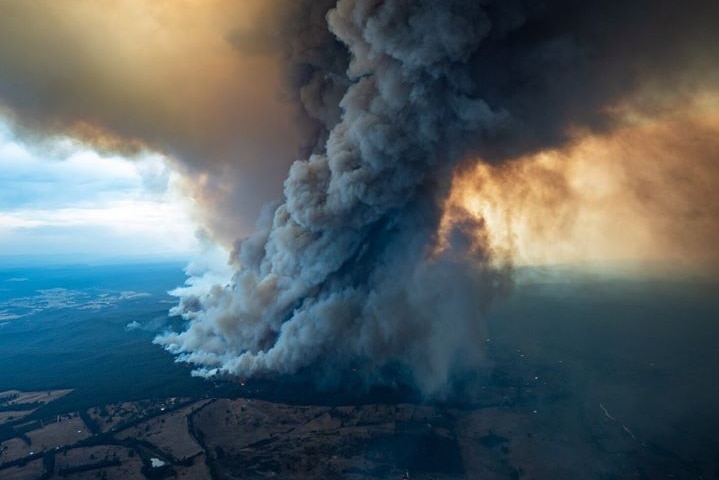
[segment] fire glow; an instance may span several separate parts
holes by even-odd
[[[481,162],[459,169],[455,175],[439,229],[439,251],[448,247],[450,233],[456,225],[469,219],[475,227],[476,241],[487,245],[495,262],[522,265],[560,264],[614,260],[717,262],[711,239],[716,234],[719,209],[713,190],[719,180],[715,166],[719,149],[719,122],[716,110],[703,104],[694,104],[690,112],[656,120],[635,121],[609,133],[580,135],[565,148],[547,150],[496,166]]]

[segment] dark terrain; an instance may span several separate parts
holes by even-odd
[[[513,293],[490,309],[485,343],[486,361],[471,372],[457,372],[449,395],[440,399],[423,399],[398,372],[397,382],[367,390],[357,388],[350,373],[345,383],[319,390],[300,377],[240,383],[238,379],[210,382],[191,377],[188,368],[150,342],[157,332],[180,324],[166,315],[173,299],[165,292],[184,281],[180,264],[0,269],[0,393],[0,478],[294,478],[399,479],[407,469],[412,479],[497,478],[575,479],[580,478],[719,478],[719,411],[719,387],[714,380],[719,363],[719,301],[716,281],[702,277],[609,275],[541,270],[521,273]],[[42,392],[73,389],[50,395]],[[40,392],[33,395],[7,391]]]

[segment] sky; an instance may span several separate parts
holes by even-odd
[[[6,121],[0,128],[0,255],[7,257],[18,256],[52,256],[79,259],[98,259],[114,257],[189,258],[199,248],[195,233],[199,227],[191,217],[191,201],[178,190],[176,173],[172,172],[164,158],[157,154],[142,154],[135,158],[101,154],[73,139],[60,137],[45,141],[43,145],[33,147],[16,138]]]

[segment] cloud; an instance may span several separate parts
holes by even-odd
[[[132,162],[116,156],[103,156],[67,139],[56,140],[55,156],[45,156],[13,138],[6,129],[0,140],[0,248],[4,255],[83,252],[90,255],[184,254],[195,249],[194,231],[197,227],[187,213],[186,202],[179,197],[176,185],[178,181],[159,156],[146,155]]]

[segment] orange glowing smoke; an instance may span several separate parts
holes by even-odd
[[[664,114],[654,119],[628,117],[623,126],[609,133],[576,135],[572,143],[560,149],[543,151],[499,166],[480,163],[470,167],[465,166],[456,173],[440,227],[440,249],[445,248],[452,230],[459,223],[476,225],[474,239],[495,261],[519,264],[553,264],[615,260],[679,261],[688,264],[717,264],[719,239],[719,121],[718,96],[706,95],[679,113]]]

